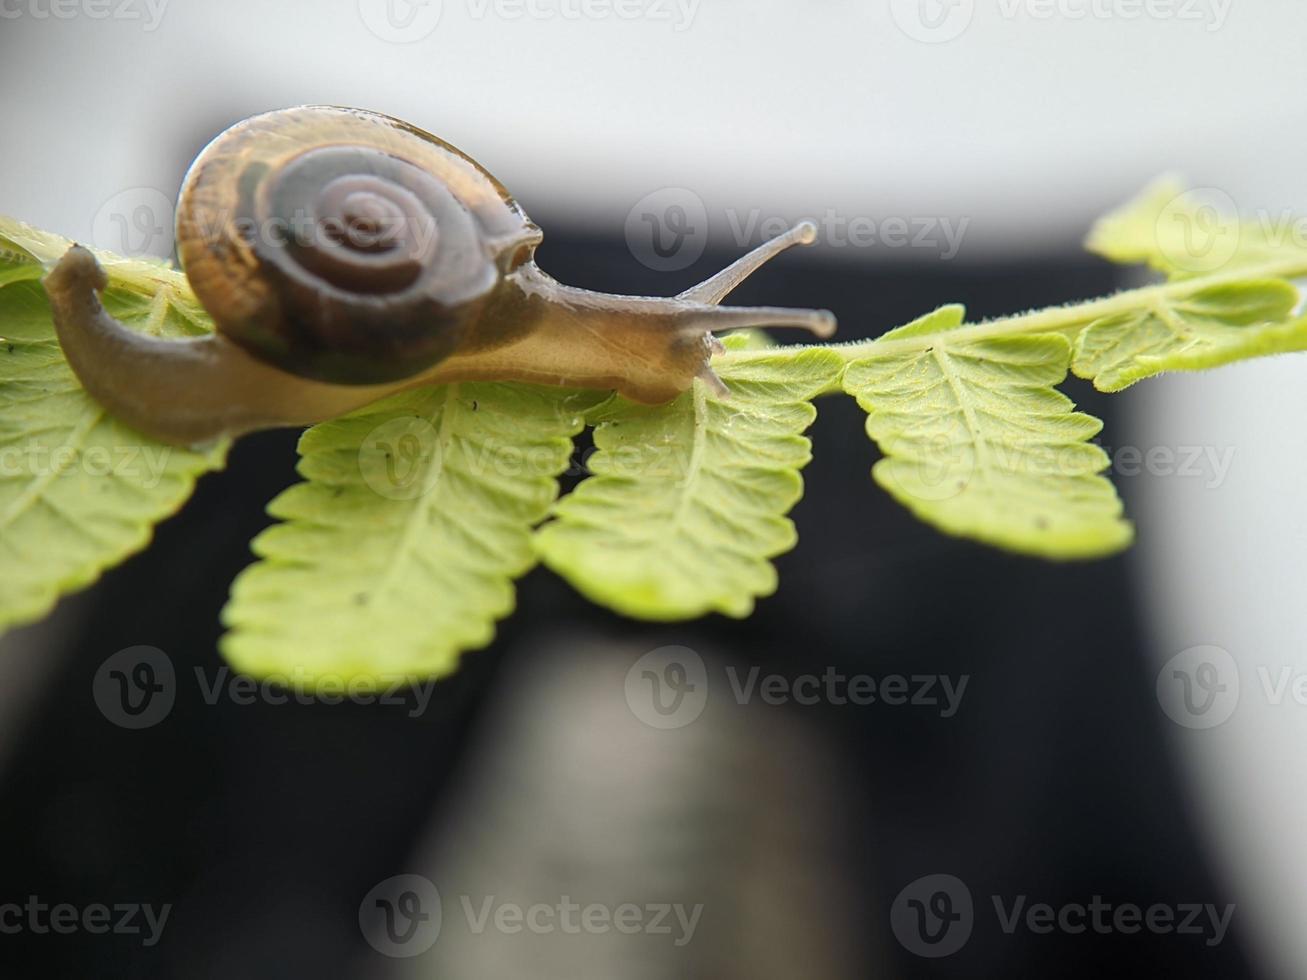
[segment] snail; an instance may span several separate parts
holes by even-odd
[[[835,322],[829,311],[717,305],[745,278],[780,250],[815,240],[815,226],[805,222],[764,244],[715,276],[672,298],[621,296],[567,286],[546,275],[533,260],[543,234],[498,181],[458,149],[400,120],[355,108],[306,106],[268,112],[238,123],[215,138],[190,166],[175,211],[177,253],[192,290],[214,322],[214,334],[182,340],[145,336],[112,319],[98,299],[108,279],[89,249],[74,244],[44,278],[58,340],[83,387],[118,419],[160,440],[186,446],[275,426],[310,424],[337,417],[409,386],[458,381],[514,381],[615,391],[639,403],[656,404],[671,400],[699,379],[720,394],[727,394],[709,359],[723,349],[712,332],[746,327],[797,326],[828,337]]]

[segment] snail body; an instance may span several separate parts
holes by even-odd
[[[578,289],[552,280],[533,260],[543,234],[498,181],[456,148],[399,120],[353,108],[299,107],[257,115],[220,134],[195,160],[182,186],[177,209],[177,253],[192,290],[214,321],[215,334],[185,341],[146,337],[113,320],[97,299],[107,280],[91,252],[73,245],[44,279],[58,336],[70,364],[86,389],[120,419],[163,441],[187,445],[273,426],[310,424],[340,415],[409,386],[467,380],[507,380],[615,390],[636,401],[659,404],[701,380],[723,392],[709,360],[720,348],[711,331],[758,326],[800,326],[828,336],[834,319],[825,311],[721,307],[721,299],[761,264],[788,246],[813,241],[815,229],[806,223],[769,242],[706,282],[672,298],[629,297]]]

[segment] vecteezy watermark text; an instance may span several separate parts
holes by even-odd
[[[1271,253],[1307,247],[1307,217],[1289,210],[1243,207],[1226,191],[1218,187],[1206,186],[1186,189],[1175,195],[1159,210],[1153,226],[1153,245],[1158,255],[1174,268],[1196,274],[1210,274],[1222,270],[1248,246]]]
[[[1199,938],[1209,948],[1220,944],[1226,936],[1236,907],[1231,903],[1220,907],[1211,903],[1156,903],[1110,902],[1096,894],[1084,902],[1049,903],[1030,900],[1029,895],[994,895],[989,896],[995,923],[1008,936],[1022,931],[1041,936],[1058,932],[1069,935],[1093,933],[1098,935],[1147,933]],[[979,913],[968,886],[953,874],[930,874],[912,881],[900,891],[890,909],[891,930],[905,949],[924,958],[939,958],[955,954],[966,944],[976,926]]]
[[[1119,21],[1123,22],[1154,21],[1196,25],[1208,32],[1218,31],[1225,25],[1234,0],[997,0],[997,4],[984,4],[978,8],[1009,22],[1022,21],[1037,23],[1061,22],[1066,23]],[[978,9],[977,0],[890,0],[890,9],[894,22],[904,34],[917,41],[933,44],[944,43],[960,37],[971,26]]]
[[[408,717],[418,717],[426,711],[437,681],[415,674],[381,676],[359,675],[336,675],[300,667],[255,678],[233,672],[225,665],[210,673],[198,665],[192,671],[202,703],[212,707],[224,701],[237,706],[302,704],[338,705],[344,703],[406,707]],[[178,676],[171,658],[159,648],[141,645],[119,651],[103,661],[92,683],[93,698],[104,717],[118,727],[135,730],[156,726],[171,713],[178,695]]]
[[[473,19],[481,20],[491,16],[507,21],[530,20],[595,21],[615,20],[622,21],[641,21],[671,24],[674,31],[680,32],[690,28],[697,13],[701,0],[464,0],[469,14]]]
[[[144,32],[152,32],[158,28],[170,0],[0,0],[0,19],[30,18],[34,20],[70,20],[82,17],[93,20],[103,20],[142,21]]]
[[[1145,448],[1136,446],[1102,447],[1111,460],[1110,475],[1129,478],[1144,475],[1155,477],[1175,477],[1183,479],[1202,479],[1205,489],[1217,489],[1223,484],[1229,473],[1235,457],[1235,447],[1197,446],[1191,445],[1165,446],[1159,445]]]
[[[82,906],[66,903],[49,904],[30,894],[23,903],[12,902],[0,904],[0,934],[13,935],[21,933],[67,935],[80,932],[96,935],[143,935],[142,946],[152,947],[159,941],[172,908],[167,902],[156,908],[150,903],[93,903]]]
[[[1235,459],[1235,447],[1177,445],[1107,447],[1090,443],[1049,444],[1048,440],[1026,435],[997,434],[985,440],[986,455],[991,465],[1015,476],[1072,478],[1102,471],[1119,478],[1152,477],[1201,481],[1204,489],[1215,490],[1226,481]],[[982,461],[962,420],[951,417],[944,419],[924,418],[908,429],[903,443],[917,449],[913,456],[896,457],[896,466],[885,473],[900,493],[922,500],[940,501],[953,499],[971,488]]]
[[[957,256],[970,223],[970,217],[911,215],[851,215],[829,207],[819,214],[793,218],[777,215],[765,215],[759,208],[744,212],[731,208],[711,217],[701,195],[686,187],[666,187],[645,195],[629,210],[624,229],[628,249],[638,262],[655,271],[670,272],[686,269],[701,257],[713,226],[737,248],[752,247],[777,236],[804,220],[816,225],[818,243],[831,248],[880,248],[926,250],[946,261]]]
[[[1201,730],[1216,728],[1230,720],[1242,702],[1257,701],[1269,708],[1290,710],[1307,707],[1307,663],[1245,663],[1241,665],[1230,652],[1219,646],[1204,644],[1187,648],[1169,659],[1159,672],[1156,681],[1156,692],[1159,704],[1166,716],[1183,728]]]
[[[956,716],[970,681],[970,675],[846,673],[830,665],[820,672],[792,675],[765,673],[757,666],[742,670],[730,665],[725,668],[725,688],[734,704],[808,707],[817,705],[898,708],[931,712],[946,719]],[[720,682],[711,685],[706,664],[696,651],[683,646],[666,646],[645,653],[628,669],[624,683],[624,696],[632,713],[648,726],[660,729],[679,729],[694,722],[704,711],[713,687],[721,691]]]
[[[608,21],[669,24],[676,33],[690,28],[697,14],[701,0],[357,0],[360,17],[370,32],[383,41],[400,44],[410,44],[429,37],[440,23],[446,4],[462,6],[464,17],[476,21],[495,19],[509,24],[521,21],[603,22]]]
[[[997,7],[1001,16],[1007,19],[1027,18],[1036,21],[1066,20],[1071,21],[1129,21],[1146,20],[1188,22],[1201,25],[1209,32],[1219,31],[1225,23],[1235,0],[997,0]]]
[[[950,260],[958,254],[971,221],[969,216],[954,218],[947,216],[849,216],[828,207],[820,216],[805,219],[817,225],[819,242],[828,247],[841,248],[868,248],[877,246],[896,249],[909,248],[933,251],[943,260]],[[776,237],[797,223],[780,216],[764,217],[758,208],[743,214],[729,208],[724,215],[734,243],[742,247]]]
[[[791,677],[775,673],[763,675],[757,665],[742,674],[732,665],[725,670],[734,699],[740,704],[750,703],[755,697],[763,703],[776,706],[790,704],[809,706],[821,704],[866,706],[873,705],[926,707],[937,711],[940,718],[951,718],[956,714],[970,680],[970,675],[961,675],[956,679],[946,675],[924,674],[889,674],[879,677],[867,674],[846,674],[833,667],[828,667],[820,674],[803,674]]]
[[[1068,903],[1057,905],[1041,902],[1031,903],[1024,894],[1005,901],[1002,896],[994,895],[992,903],[1002,931],[1012,935],[1023,928],[1034,934],[1067,933],[1132,934],[1144,931],[1152,933],[1202,937],[1205,945],[1214,946],[1223,941],[1234,913],[1234,904],[1219,907],[1209,903],[1151,904],[1145,907],[1134,903],[1108,903],[1096,894],[1088,903]]]
[[[565,893],[549,900],[526,903],[506,901],[493,894],[477,895],[459,894],[456,904],[470,935],[498,934],[629,935],[666,936],[679,949],[693,940],[705,905],[668,902],[581,903]],[[402,874],[386,879],[370,889],[359,906],[359,927],[370,945],[384,955],[403,959],[418,955],[434,946],[447,921],[441,895],[431,880],[418,874]]]
[[[40,478],[86,476],[95,478],[110,477],[130,479],[134,485],[150,490],[158,485],[167,469],[172,450],[168,446],[128,445],[74,447],[65,445],[52,446],[35,441],[20,445],[10,445],[0,449],[0,477],[17,477]]]
[[[564,894],[555,902],[539,902],[524,906],[518,903],[500,901],[493,895],[482,896],[474,903],[472,896],[462,895],[460,905],[472,933],[479,936],[488,930],[511,935],[525,931],[539,935],[551,933],[601,935],[615,932],[624,935],[662,935],[670,937],[674,946],[683,947],[692,940],[705,907],[700,903],[688,907],[679,903],[624,903],[613,905],[598,903],[579,904]]]
[[[1034,437],[993,436],[986,442],[992,459],[1005,471],[1018,475],[1075,477],[1086,472],[1086,452],[1101,453],[1107,475],[1124,478],[1147,477],[1200,481],[1206,490],[1222,487],[1232,470],[1237,452],[1235,446],[1193,445],[1113,446],[1075,443],[1057,447]],[[440,487],[442,444],[435,424],[419,416],[405,416],[382,423],[365,437],[358,450],[359,471],[366,485],[378,495],[395,500],[414,500]],[[961,422],[943,428],[933,419],[923,419],[913,437],[926,451],[913,460],[911,493],[944,500],[968,489],[978,461]],[[590,445],[564,460],[553,446],[527,446],[489,437],[478,444],[459,445],[459,465],[475,474],[520,479],[587,476],[591,458],[600,450]],[[696,463],[692,444],[655,442],[612,446],[602,449],[604,475],[646,480],[661,479],[682,480],[691,473]]]

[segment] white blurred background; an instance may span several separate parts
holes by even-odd
[[[128,188],[147,185],[172,196],[181,177],[176,167],[225,124],[262,109],[300,103],[362,104],[415,122],[472,153],[541,215],[582,215],[599,226],[617,226],[637,199],[668,184],[693,188],[707,203],[714,231],[725,234],[724,210],[766,207],[782,214],[968,217],[968,247],[1025,249],[1068,234],[1163,170],[1181,168],[1195,183],[1221,186],[1249,208],[1307,203],[1295,152],[1307,107],[1296,97],[1307,78],[1301,39],[1307,15],[1298,0],[859,0],[416,0],[330,0],[204,4],[190,0],[88,0],[137,19],[59,18],[49,11],[72,0],[3,0],[5,174],[0,208],[71,236],[88,237],[95,205]]]

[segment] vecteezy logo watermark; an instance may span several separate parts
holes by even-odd
[[[965,234],[971,223],[970,217],[886,215],[878,218],[868,215],[845,215],[829,207],[820,215],[801,219],[817,226],[817,240],[826,248],[869,248],[877,246],[896,249],[908,248],[929,250],[945,261],[955,258],[961,248]],[[741,247],[776,237],[797,223],[777,214],[766,218],[757,208],[744,214],[728,209],[725,214],[727,226],[736,245]]]
[[[676,645],[655,649],[639,658],[625,674],[624,695],[630,710],[644,723],[659,730],[683,728],[698,719],[707,705],[710,690],[728,690],[735,704],[746,705],[756,701],[771,706],[849,705],[926,708],[947,719],[956,715],[971,678],[968,674],[957,677],[929,674],[871,676],[867,674],[847,674],[828,666],[820,673],[806,673],[791,677],[772,672],[765,675],[757,665],[743,672],[732,666],[725,667],[725,687],[710,683],[705,662],[693,649]]]
[[[1235,0],[997,0],[999,15],[1008,20],[1024,17],[1036,21],[1087,21],[1133,21],[1144,20],[1184,22],[1202,25],[1207,32],[1214,32],[1222,28]]]
[[[1270,707],[1307,707],[1307,670],[1302,663],[1245,665],[1256,676],[1256,683],[1243,684],[1238,663],[1228,651],[1216,646],[1203,645],[1188,648],[1170,659],[1158,673],[1156,688],[1159,704],[1170,719],[1185,728],[1202,730],[1220,726],[1231,718],[1240,704],[1252,698],[1260,698]]]
[[[1159,213],[1155,226],[1155,235],[1159,250],[1165,259],[1176,268],[1197,274],[1214,272],[1225,266],[1237,253],[1241,236],[1238,208],[1232,197],[1218,188],[1202,187],[1188,190],[1172,199]]]
[[[388,421],[374,429],[365,437],[357,453],[360,472],[367,486],[380,496],[393,500],[413,500],[430,492],[439,480],[442,460],[440,456],[441,444],[437,430],[429,421],[419,416],[407,416]]]
[[[700,0],[463,0],[466,16],[479,21],[491,17],[507,22],[526,20],[547,21],[633,21],[638,20],[670,23],[676,33],[689,29],[696,15]],[[395,43],[410,43],[424,39],[434,31],[441,18],[441,0],[359,0],[359,13],[366,27],[380,39]]]
[[[915,880],[902,889],[891,906],[890,917],[891,929],[902,946],[916,955],[927,958],[941,958],[954,954],[964,946],[970,937],[975,922],[971,892],[959,878],[946,874],[931,874]]]
[[[1034,437],[1002,434],[987,438],[985,449],[990,465],[1013,476],[1048,477],[1078,477],[1086,473],[1087,453],[1099,453],[1111,476],[1126,478],[1143,476],[1200,480],[1207,490],[1221,487],[1230,473],[1236,453],[1235,447],[1176,445],[1110,447],[1077,443],[1055,446]],[[873,415],[871,433],[889,454],[875,466],[876,479],[889,489],[916,500],[936,502],[953,499],[971,487],[979,461],[972,435],[956,415],[921,419],[899,433],[895,417],[885,426]]]
[[[684,187],[668,187],[653,192],[645,196],[632,207],[625,222],[625,238],[631,254],[642,264],[655,271],[672,272],[687,268],[700,258],[708,241],[708,218],[704,201],[694,192]]]
[[[1217,646],[1201,645],[1188,648],[1175,655],[1159,671],[1156,682],[1157,698],[1164,713],[1175,723],[1189,729],[1209,729],[1224,724],[1233,714],[1240,700],[1240,684],[1237,664],[1229,652]]]
[[[969,27],[975,12],[975,0],[890,0],[890,8],[893,19],[900,30],[912,39],[925,43],[943,43],[958,37]]]
[[[202,245],[224,245],[236,240],[267,249],[292,249],[305,253],[344,249],[367,253],[392,252],[408,248],[415,254],[428,254],[438,234],[437,222],[426,209],[410,210],[380,194],[346,194],[339,201],[321,200],[314,205],[269,213],[248,213],[239,209],[213,208],[196,213],[193,234]],[[126,192],[127,200],[111,199],[110,218],[119,231],[128,231],[133,224],[141,235],[161,229],[160,218],[149,219],[160,207],[158,200],[139,201],[130,196],[148,197],[138,192]],[[131,222],[124,217],[129,206],[133,207]]]
[[[1272,252],[1287,248],[1301,249],[1307,246],[1307,216],[1297,215],[1288,209],[1275,212],[1263,208],[1242,210],[1228,193],[1214,186],[1189,189],[1175,196],[1158,213],[1153,230],[1156,250],[1172,267],[1195,274],[1209,274],[1220,270],[1236,257],[1243,246],[1252,245]]]
[[[462,894],[457,901],[469,934],[479,936],[492,932],[504,935],[531,934],[600,935],[608,934],[670,936],[675,947],[683,947],[692,940],[704,910],[702,903],[689,906],[679,903],[578,903],[566,894],[550,901],[525,904],[501,900],[496,896]],[[409,958],[428,951],[437,941],[445,924],[440,892],[430,880],[418,874],[402,874],[387,879],[370,890],[359,905],[358,919],[361,932],[373,949],[392,958]]]
[[[638,719],[651,727],[659,729],[674,729],[683,727],[698,719],[707,704],[709,689],[707,670],[703,659],[692,649],[680,646],[667,646],[650,651],[639,658],[626,673],[624,689],[627,704]]]
[[[266,214],[218,207],[205,209],[194,215],[193,236],[201,245],[227,246],[234,240],[265,249],[293,249],[306,253],[344,249],[371,254],[409,248],[415,254],[428,254],[438,233],[436,220],[424,209],[411,211],[373,194],[345,195],[341,200]],[[175,211],[172,199],[154,187],[139,186],[118,192],[100,206],[92,223],[92,243],[98,248],[124,255],[166,257],[173,252]]]
[[[172,199],[156,188],[142,186],[123,190],[111,197],[98,210],[92,223],[92,242],[97,248],[126,256],[166,258],[172,254],[174,239],[174,204]]]
[[[360,904],[358,915],[360,929],[367,942],[379,953],[394,958],[406,958],[419,955],[430,949],[439,937],[442,924],[442,907],[440,895],[434,884],[425,877],[414,874],[402,874],[384,880],[369,891]]]
[[[278,706],[290,703],[335,705],[347,702],[363,705],[406,706],[408,717],[415,718],[425,713],[437,681],[420,675],[330,675],[297,667],[287,672],[270,674],[258,679],[235,673],[224,665],[210,675],[199,665],[192,672],[203,704],[213,707],[223,700],[239,707],[261,704]],[[170,715],[180,687],[171,657],[156,647],[134,646],[113,654],[99,668],[93,682],[93,697],[104,718],[122,728],[136,730],[153,727]]]
[[[143,935],[142,946],[151,948],[159,941],[172,908],[167,902],[157,908],[149,903],[118,903],[110,905],[95,902],[82,907],[68,903],[47,904],[31,894],[23,904],[13,903],[0,904],[0,934],[13,935],[21,933],[67,935],[80,932],[96,935]]]
[[[1208,33],[1220,30],[1226,21],[1234,0],[998,0],[993,10],[1005,21],[1024,20],[1030,22],[1136,21],[1148,20],[1200,24]],[[891,13],[898,28],[910,38],[925,43],[938,44],[956,39],[970,27],[976,11],[975,0],[891,0]]]
[[[170,658],[159,648],[141,645],[124,649],[107,658],[94,676],[92,691],[97,706],[106,719],[122,728],[136,730],[152,727],[166,718],[174,705],[177,689],[175,672]]]
[[[1060,932],[1072,936],[1092,932],[1100,935],[1148,933],[1200,937],[1206,946],[1217,946],[1225,938],[1236,907],[1231,903],[1220,908],[1210,903],[1149,904],[1109,903],[1096,894],[1087,902],[1073,902],[1056,905],[1030,901],[1027,895],[1012,896],[993,895],[989,898],[1000,930],[1010,936],[1023,929],[1036,936]],[[890,926],[899,943],[912,954],[927,958],[940,958],[959,952],[971,937],[978,916],[970,890],[958,877],[946,874],[931,874],[914,880],[901,890],[890,909]]]
[[[422,40],[427,37],[436,29],[442,14],[442,0],[358,0],[359,15],[367,29],[379,39],[387,42],[405,44]]]
[[[158,28],[169,0],[0,0],[0,20],[27,17],[36,20],[69,20],[83,17],[93,20],[103,20],[142,21],[144,32],[152,32]]]
[[[481,20],[492,14],[501,20],[514,21],[525,19],[537,20],[598,21],[610,20],[631,21],[640,20],[656,23],[670,23],[677,33],[691,27],[699,6],[699,0],[465,0],[469,15],[474,19]]]
[[[361,442],[357,456],[360,473],[367,486],[380,496],[393,500],[412,500],[430,493],[439,486],[445,452],[457,454],[460,469],[475,476],[489,475],[516,480],[544,477],[552,480],[566,470],[577,476],[584,472],[581,460],[571,461],[553,445],[523,446],[506,439],[491,438],[476,442],[442,439],[435,426],[421,415],[409,415],[387,421],[373,429]],[[478,400],[463,399],[463,406],[473,411],[478,411]],[[559,412],[574,414],[564,400]],[[646,466],[652,468],[652,462],[643,457]]]
[[[817,240],[826,248],[868,248],[873,247],[926,249],[948,261],[958,254],[971,218],[847,215],[828,207],[823,213],[798,220],[779,215],[765,216],[759,209],[743,212],[726,208],[719,223],[736,248],[749,248],[774,238],[804,221],[817,227]],[[709,214],[701,197],[686,187],[661,188],[639,200],[629,211],[625,225],[625,236],[630,253],[646,267],[659,272],[679,271],[693,264],[702,254],[709,238]]]
[[[970,486],[979,460],[973,438],[962,418],[950,414],[942,417],[924,417],[914,422],[902,433],[893,433],[894,417],[890,418],[889,427],[881,433],[882,420],[873,415],[869,424],[873,438],[883,435],[886,439],[881,444],[887,456],[876,464],[874,472],[877,480],[888,488],[913,499],[935,502],[950,500],[962,493]],[[1012,460],[1020,464],[1025,457],[1020,452],[1009,454]]]

